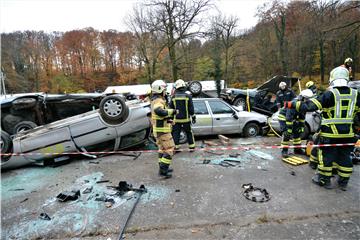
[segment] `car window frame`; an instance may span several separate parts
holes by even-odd
[[[211,100],[207,100],[208,109],[211,111],[211,115],[224,114],[233,114],[234,112],[238,112],[237,110],[233,108],[228,104],[224,101],[219,99],[220,100],[216,100],[212,99]],[[232,111],[231,113],[214,113],[212,110],[211,105],[210,107],[210,102],[220,102],[224,104],[229,107]]]
[[[208,105],[207,102],[207,100],[195,100],[194,103],[194,114],[196,115],[203,116],[208,115],[212,115]],[[199,114],[195,113],[195,103],[198,102],[204,103],[205,106],[207,110],[207,113],[205,114]]]

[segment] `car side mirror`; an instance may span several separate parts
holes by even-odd
[[[236,112],[234,111],[232,115],[233,118],[237,120],[239,119],[239,118]]]

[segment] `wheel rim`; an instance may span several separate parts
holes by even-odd
[[[239,99],[235,102],[235,106],[242,106],[244,110],[245,106],[245,101],[243,99]]]
[[[248,130],[248,135],[251,136],[256,136],[257,135],[257,131],[256,127],[250,127]]]
[[[121,102],[113,99],[109,99],[111,100],[106,101],[104,105],[104,112],[109,116],[114,117],[119,115],[120,114],[121,114],[123,108],[122,107]]]
[[[196,92],[196,93],[200,91],[200,84],[196,83],[190,85],[190,89],[192,92]]]
[[[27,126],[23,126],[18,128],[16,133],[20,133],[31,129],[33,128]]]

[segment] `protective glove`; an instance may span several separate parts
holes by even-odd
[[[284,135],[290,138],[292,135],[292,129],[287,129],[284,134],[286,134]]]
[[[196,116],[194,114],[192,117],[192,124],[195,124],[196,122]]]

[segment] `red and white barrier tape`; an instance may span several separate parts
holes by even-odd
[[[136,150],[132,151],[128,150],[126,151],[120,151],[86,152],[64,152],[60,153],[58,152],[44,153],[40,152],[18,153],[14,153],[0,154],[0,156],[12,156],[33,155],[79,155],[84,153],[89,154],[95,155],[100,154],[133,153],[151,153],[158,152],[158,150]],[[228,147],[201,148],[197,148],[191,151],[209,151],[230,150],[238,150],[261,149],[279,149],[286,148],[290,149],[301,148],[306,148],[308,145],[300,145],[284,146],[270,145],[272,146],[266,145],[250,145],[246,146]],[[338,144],[324,144],[310,145],[313,147],[330,147],[355,146],[357,143],[340,143]],[[187,152],[192,150],[188,149],[179,149],[180,152]]]

